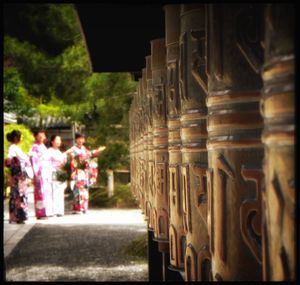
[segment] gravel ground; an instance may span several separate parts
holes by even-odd
[[[81,215],[77,219],[78,223],[71,223],[76,215],[60,218],[60,224],[56,224],[49,219],[49,222],[37,223],[24,237],[17,245],[6,260],[6,280],[9,281],[148,281],[148,273],[146,261],[136,261],[134,258],[124,255],[122,251],[133,239],[146,234],[146,226],[142,223],[132,223],[128,219],[136,213],[131,210],[105,210],[103,211],[92,211],[92,214]],[[89,220],[89,216],[93,219],[84,225],[83,215],[85,220]],[[107,221],[107,216],[112,221],[118,221],[111,224]],[[68,222],[63,223],[63,219]],[[101,220],[106,222],[101,224]],[[99,222],[94,223],[95,219]]]

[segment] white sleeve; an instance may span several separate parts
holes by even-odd
[[[26,154],[24,154],[22,150],[17,146],[13,144],[13,145],[10,146],[8,152],[8,156],[9,158],[13,157],[17,157],[19,159],[23,160],[27,160],[28,158]]]
[[[23,151],[18,147],[16,147],[16,155],[19,159],[26,160],[28,159],[27,155],[23,153]]]

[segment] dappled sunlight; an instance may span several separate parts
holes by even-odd
[[[141,226],[146,225],[142,215],[141,210],[129,210],[107,209],[102,210],[91,210],[86,214],[67,214],[62,217],[50,217],[45,220],[39,220],[34,217],[30,217],[27,223],[55,224],[62,225],[72,224],[73,225],[85,225],[89,224],[100,225],[130,225]]]
[[[70,268],[62,266],[45,265],[39,266],[27,266],[10,270],[7,274],[7,281],[22,281],[25,279],[28,281],[147,281],[147,263],[140,264],[130,261],[129,264],[110,267],[106,266],[79,266]]]

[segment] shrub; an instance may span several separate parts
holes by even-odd
[[[131,241],[123,250],[123,253],[133,258],[134,259],[141,261],[146,261],[147,259],[147,248],[148,246],[147,241],[147,236],[148,235],[144,234]]]
[[[91,206],[98,207],[108,207],[108,203],[109,199],[107,193],[106,187],[104,186],[99,186],[95,187],[90,187],[89,190],[89,203]]]
[[[31,148],[33,143],[34,139],[33,135],[29,128],[22,124],[7,124],[9,125],[4,125],[4,158],[7,158],[9,143],[6,138],[7,133],[8,133],[14,130],[18,130],[21,131],[22,135],[22,140],[20,144],[21,145],[19,145],[23,152],[27,154]]]
[[[98,177],[102,184],[105,184],[107,180],[107,175],[105,170],[110,169],[114,170],[118,168],[129,168],[129,153],[128,146],[126,143],[122,142],[118,142],[116,143],[112,143],[107,145],[107,147],[101,154],[98,159],[98,167],[101,171],[99,176]]]
[[[115,184],[114,194],[113,196],[109,198],[108,195],[106,186],[100,185],[96,187],[91,187],[89,190],[89,201],[91,206],[98,207],[102,207],[107,208],[105,207],[114,208],[138,208],[138,206],[137,202],[133,196],[129,185]]]
[[[110,203],[112,207],[123,208],[138,208],[138,206],[137,202],[132,193],[130,188],[130,184],[124,185],[120,184],[116,184],[115,187],[114,191],[114,195],[111,198],[111,199]]]

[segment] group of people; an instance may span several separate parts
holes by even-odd
[[[10,143],[8,154],[5,165],[10,168],[10,176],[9,219],[9,223],[24,223],[28,218],[28,208],[27,179],[33,179],[34,195],[34,201],[35,215],[37,219],[43,219],[54,216],[64,216],[64,194],[68,182],[58,179],[58,175],[67,161],[70,161],[71,173],[70,187],[73,192],[73,213],[86,213],[88,209],[88,189],[92,182],[90,171],[90,159],[100,154],[106,148],[102,146],[95,150],[91,151],[84,146],[85,140],[85,135],[78,133],[75,134],[75,145],[66,151],[61,153],[60,147],[62,143],[60,135],[52,135],[50,141],[51,146],[48,149],[45,144],[47,138],[44,130],[34,131],[34,136],[35,140],[28,154],[23,153],[19,145],[22,139],[21,131],[15,130],[7,134],[7,139]]]

